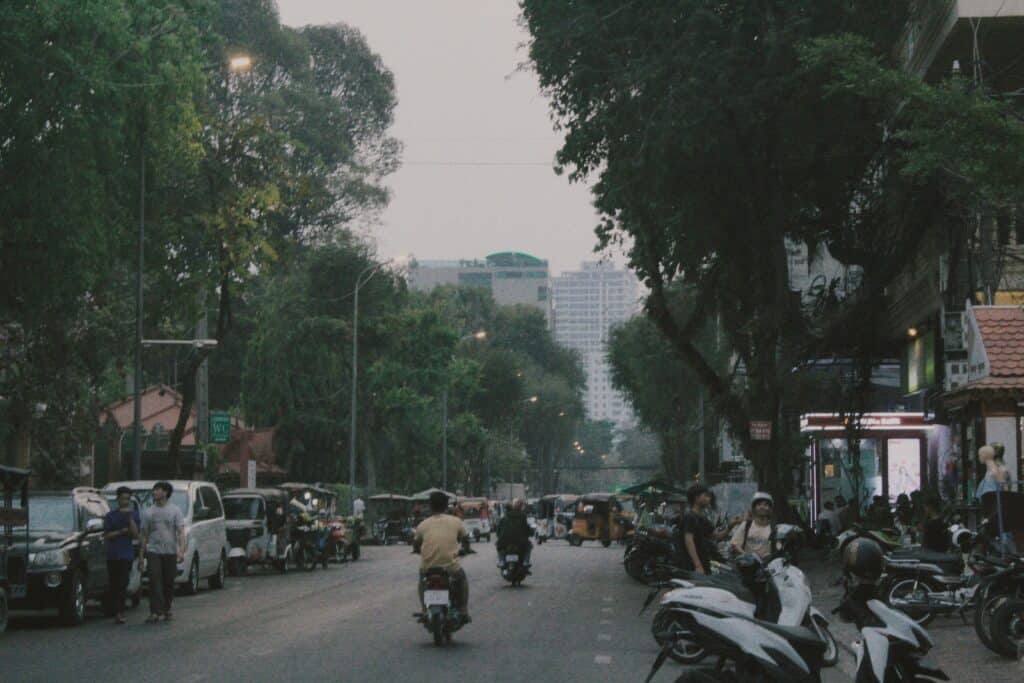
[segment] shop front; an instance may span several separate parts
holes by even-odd
[[[875,495],[885,496],[892,502],[901,494],[909,494],[936,484],[935,455],[938,451],[939,426],[925,423],[923,413],[869,413],[861,417],[859,456],[852,452],[847,437],[846,418],[835,414],[805,414],[801,420],[801,431],[811,439],[807,451],[811,498],[812,519],[816,519],[824,503],[842,496],[848,501],[859,499],[865,509]],[[859,477],[855,467],[859,461]]]

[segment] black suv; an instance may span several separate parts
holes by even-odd
[[[27,596],[11,602],[11,610],[31,610],[58,609],[62,620],[70,626],[84,622],[86,602],[91,599],[104,600],[107,596],[109,583],[106,560],[106,543],[103,537],[103,520],[110,507],[100,491],[90,488],[76,488],[70,491],[32,491],[29,498],[29,542],[27,562]],[[15,552],[25,553],[24,546],[20,546]]]

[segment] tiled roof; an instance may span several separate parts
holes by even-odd
[[[989,361],[990,367],[989,379],[1004,378],[1018,378],[1024,381],[1024,309],[1014,306],[1008,307],[977,307],[973,309]]]

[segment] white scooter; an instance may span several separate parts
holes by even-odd
[[[764,568],[754,556],[746,556],[747,563],[755,563],[753,581],[729,587],[730,579],[720,579],[709,585],[697,578],[693,580],[675,579],[670,583],[676,587],[664,595],[652,628],[659,645],[664,645],[675,634],[669,656],[682,664],[693,664],[705,658],[709,652],[698,642],[686,637],[685,617],[680,610],[692,608],[752,619],[757,618],[783,626],[805,628],[824,643],[823,665],[827,667],[835,666],[839,657],[838,646],[829,629],[829,620],[811,604],[812,600],[811,590],[803,572],[782,557],[775,558]]]

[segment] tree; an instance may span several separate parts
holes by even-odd
[[[218,64],[228,49],[243,50],[255,59],[251,72],[234,77],[224,68],[214,70],[201,106],[204,121],[198,170],[173,180],[178,208],[164,259],[166,276],[191,290],[193,301],[202,301],[204,293],[217,291],[216,339],[222,343],[232,326],[232,304],[258,272],[273,269],[279,256],[289,245],[329,241],[350,221],[379,209],[388,199],[380,181],[396,167],[399,144],[387,135],[395,104],[393,78],[359,33],[342,25],[295,30],[281,26],[273,2],[235,2],[222,4],[211,51]],[[185,374],[181,415],[171,436],[170,455],[180,468],[180,445],[195,395],[195,376],[209,351],[195,353]]]
[[[77,454],[93,435],[112,356],[128,337],[123,321],[130,320],[130,268],[138,193],[137,125],[140,101],[146,97],[165,102],[149,135],[153,155],[161,159],[187,148],[197,120],[193,99],[200,80],[199,29],[209,6],[207,2],[164,0],[13,0],[0,6],[5,35],[0,55],[0,254],[4,283],[0,298],[0,394],[6,398],[16,456],[26,465],[31,435],[48,473],[77,471]]]
[[[627,244],[631,265],[650,290],[647,313],[700,384],[755,467],[760,485],[783,499],[790,492],[791,468],[802,451],[792,403],[791,371],[809,351],[810,326],[799,298],[792,295],[788,275],[786,240],[840,245],[851,234],[859,206],[854,201],[874,158],[882,126],[890,111],[876,101],[845,108],[825,96],[827,79],[811,78],[799,49],[814,39],[843,33],[855,35],[876,54],[887,53],[908,17],[906,2],[819,3],[812,0],[720,3],[707,0],[659,1],[628,7],[612,1],[564,4],[525,0],[520,4],[531,35],[530,59],[552,104],[553,119],[567,136],[556,160],[575,182],[593,176],[595,203],[603,218],[597,230],[599,245]],[[738,357],[739,381],[715,366],[696,343],[696,335],[712,314],[720,317],[728,348]],[[696,304],[685,318],[672,309],[671,291],[676,284],[692,291]],[[751,441],[747,423],[754,418],[774,422],[771,442]],[[910,239],[895,239],[899,247],[887,265],[907,255]],[[912,204],[928,200],[920,194],[903,197]]]

